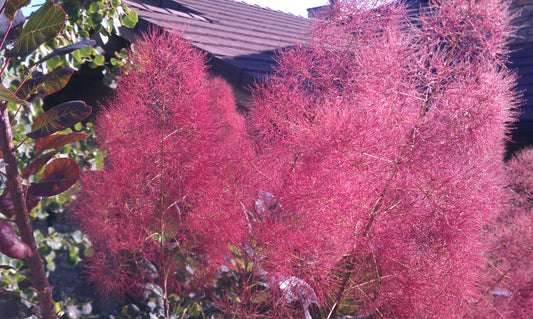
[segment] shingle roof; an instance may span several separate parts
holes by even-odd
[[[273,71],[276,51],[306,41],[306,33],[312,23],[309,19],[233,0],[124,0],[128,6],[137,11],[140,19],[137,29],[145,30],[154,25],[169,30],[179,31],[196,46],[207,53],[212,72],[222,76],[230,83],[241,88],[247,88],[256,80],[262,79],[265,74]],[[517,89],[523,93],[523,102],[520,107],[523,112],[520,117],[520,122],[516,124],[517,130],[513,137],[519,146],[526,144],[533,144],[533,22],[533,0],[513,0],[513,8],[522,10],[513,24],[523,27],[518,32],[520,37],[511,44],[510,66],[519,74]],[[427,7],[427,0],[404,0],[414,15]]]
[[[125,0],[126,4],[138,13],[140,20],[137,28],[146,29],[152,24],[168,30],[179,31],[197,47],[206,52],[210,59],[209,63],[214,73],[224,76],[229,82],[240,87],[245,88],[256,79],[260,79],[267,73],[272,71],[276,51],[305,41],[306,33],[310,26],[310,19],[241,2],[229,0]]]

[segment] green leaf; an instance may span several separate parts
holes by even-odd
[[[18,10],[27,5],[30,3],[30,0],[7,0],[5,7],[4,15],[8,18],[9,21],[13,21],[14,19],[15,14]]]
[[[63,9],[59,6],[47,1],[41,8],[32,14],[27,22],[24,26],[12,50],[6,53],[6,57],[25,56],[31,53],[38,48],[41,44],[50,39],[55,37],[62,29],[66,19],[66,15]]]
[[[81,132],[73,132],[75,133],[63,134],[57,134],[41,138],[36,141],[35,147],[36,151],[41,152],[48,149],[54,149],[75,142],[88,138],[89,136],[88,134]]]
[[[30,177],[32,175],[36,173],[53,157],[57,154],[59,153],[59,149],[54,151],[50,152],[41,155],[31,162],[24,170],[21,175],[22,178],[26,179]]]
[[[48,69],[55,69],[61,66],[63,63],[60,57],[54,57],[46,61],[46,65]]]
[[[72,126],[88,117],[92,110],[90,106],[86,105],[84,101],[71,101],[62,103],[52,108],[46,112],[38,116],[34,121],[31,132],[26,135],[31,138],[36,139],[51,135],[56,132]]]
[[[102,170],[103,168],[104,163],[104,159],[103,152],[97,150],[97,153],[94,160],[95,162],[96,170]]]
[[[75,70],[71,68],[60,68],[46,74],[27,81],[23,84],[17,92],[16,95],[22,99],[26,99],[32,94],[39,92],[48,95],[58,91],[65,87],[69,80],[71,76]]]
[[[20,99],[11,91],[0,84],[0,100],[3,101],[12,102],[18,104],[25,104],[26,102]]]
[[[70,53],[74,51],[88,47],[91,47],[97,42],[93,40],[85,40],[83,41],[77,42],[55,50],[54,51],[38,61],[34,64],[38,64],[43,62],[53,57],[64,55]]]
[[[79,260],[79,248],[75,246],[71,246],[69,250],[69,259],[74,265],[78,264]]]
[[[91,257],[93,256],[95,252],[93,248],[91,247],[87,247],[89,248],[85,248],[83,254],[85,254],[83,255],[87,257]]]
[[[98,55],[93,59],[94,63],[98,66],[103,66],[105,62],[105,57],[102,55]]]
[[[138,21],[138,17],[137,12],[133,11],[131,11],[128,15],[124,16],[121,20],[122,25],[125,27],[130,28],[134,28]]]
[[[79,176],[80,170],[77,164],[71,158],[58,158],[49,163],[45,168],[41,176],[40,182],[31,184],[28,190],[29,193],[40,196],[53,196],[62,193],[71,187],[77,180]]]
[[[94,2],[90,4],[88,12],[91,13],[95,13],[99,11],[100,7],[98,3],[99,2]]]

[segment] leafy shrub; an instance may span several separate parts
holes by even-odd
[[[79,261],[79,252],[89,244],[81,233],[61,234],[51,227],[33,231],[31,221],[47,218],[49,212],[56,212],[72,196],[72,192],[62,193],[75,183],[79,170],[77,164],[68,157],[70,150],[79,150],[80,143],[88,137],[81,122],[91,113],[91,108],[82,101],[70,101],[53,107],[44,113],[41,109],[43,97],[60,90],[68,83],[74,67],[78,67],[88,59],[102,60],[95,56],[94,41],[87,39],[91,36],[103,36],[116,33],[121,22],[114,23],[126,14],[130,24],[134,22],[129,11],[123,11],[119,0],[109,3],[110,7],[102,6],[103,2],[92,1],[100,6],[98,12],[92,11],[92,17],[112,23],[104,29],[97,27],[93,28],[90,35],[86,30],[95,26],[85,20],[66,15],[64,8],[52,2],[46,1],[26,20],[20,10],[30,1],[4,1],[0,12],[2,20],[0,28],[2,57],[0,108],[2,120],[0,124],[0,147],[3,160],[1,167],[2,193],[0,197],[0,211],[4,217],[1,222],[0,242],[1,262],[0,304],[2,317],[25,318],[33,314],[45,318],[54,318],[69,311],[64,306],[72,306],[73,301],[67,295],[60,300],[54,300],[47,276],[55,270],[56,254],[64,254],[70,263],[75,264]],[[82,15],[87,13],[85,5],[79,6],[79,1],[67,1],[64,5],[67,10],[77,3],[78,7],[76,13]],[[78,159],[83,155],[81,151],[70,156]],[[62,158],[52,159],[62,153]]]

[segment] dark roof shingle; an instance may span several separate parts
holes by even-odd
[[[144,29],[154,25],[170,31],[180,32],[197,47],[208,54],[213,72],[223,76],[234,85],[244,88],[252,84],[254,80],[260,79],[267,73],[272,72],[275,56],[277,51],[305,41],[311,22],[306,18],[270,9],[231,0],[125,0],[126,4],[138,13],[140,19],[139,28]]]

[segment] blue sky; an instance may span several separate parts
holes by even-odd
[[[327,0],[241,0],[244,2],[252,4],[256,4],[260,6],[291,13],[302,16],[307,17],[307,8],[310,8],[324,5],[330,2]]]
[[[244,2],[252,4],[256,4],[263,7],[268,7],[272,9],[290,13],[297,15],[303,16],[307,17],[307,8],[315,7],[327,4],[330,1],[326,0],[241,0]],[[43,3],[45,0],[32,0],[31,5],[33,6],[37,6]],[[22,10],[26,16],[29,14],[31,8],[26,8]]]
[[[38,6],[39,6],[46,1],[44,0],[32,0],[29,6],[23,8],[22,10],[25,16],[28,16],[32,11],[36,10]]]

